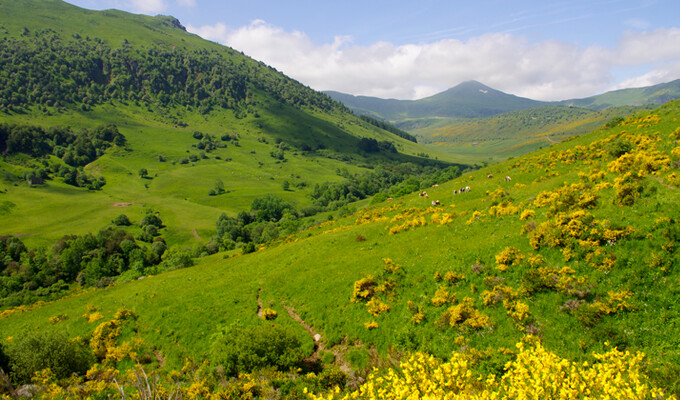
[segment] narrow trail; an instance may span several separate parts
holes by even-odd
[[[257,295],[257,305],[258,303],[257,316],[260,318],[262,318],[263,314],[263,305],[261,299],[261,295],[262,287],[259,287]]]
[[[321,351],[325,352],[329,351],[321,340],[322,336],[318,333],[297,314],[294,308],[285,304],[285,301],[280,302],[284,308],[292,319],[299,323],[309,334],[315,343],[314,351],[310,359],[320,359],[319,355]],[[345,373],[349,374],[353,371],[350,365],[342,356],[342,353],[339,348],[334,347],[329,350],[335,355],[335,364]]]
[[[555,141],[552,139],[547,135],[542,137],[546,138],[545,139],[549,141],[549,142],[555,144],[560,142]]]
[[[192,233],[193,237],[197,239],[201,239],[201,238],[196,228],[193,228]]]

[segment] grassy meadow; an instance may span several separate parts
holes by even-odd
[[[148,368],[179,368],[185,357],[202,358],[209,350],[210,339],[224,324],[259,324],[257,298],[279,313],[275,323],[294,328],[310,353],[314,344],[309,336],[285,311],[288,305],[321,336],[326,349],[336,348],[360,370],[409,351],[421,351],[444,358],[458,350],[475,363],[477,373],[503,374],[505,364],[516,356],[515,344],[528,334],[538,338],[546,349],[570,361],[594,363],[593,353],[602,353],[611,348],[646,353],[646,369],[655,385],[678,393],[677,368],[680,364],[677,299],[678,280],[676,243],[678,206],[677,171],[680,105],[676,101],[654,111],[633,115],[614,128],[600,130],[530,154],[488,167],[427,190],[428,199],[414,193],[361,210],[350,216],[325,223],[260,248],[253,255],[221,254],[202,259],[197,266],[99,290],[92,290],[47,304],[4,312],[0,324],[6,342],[29,330],[65,329],[72,336],[89,336],[97,324],[82,317],[95,307],[108,320],[121,306],[136,312],[138,337],[162,354],[164,366],[153,360]],[[50,316],[67,316],[57,323],[50,323]],[[455,190],[468,186],[470,191],[454,195]]]

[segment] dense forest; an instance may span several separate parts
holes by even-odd
[[[276,100],[298,107],[309,107],[323,110],[346,109],[326,95],[312,90],[261,65],[244,59],[234,62],[230,56],[233,50],[226,49],[222,52],[203,50],[191,51],[176,47],[168,48],[153,46],[149,48],[135,48],[126,41],[116,49],[99,39],[74,35],[72,40],[63,40],[52,30],[31,33],[26,28],[19,39],[5,37],[0,40],[0,111],[19,111],[24,107],[36,104],[41,106],[62,107],[68,104],[79,104],[83,110],[111,100],[141,102],[147,105],[194,107],[204,114],[216,108],[233,109],[239,115],[243,115],[253,90],[262,90]]]

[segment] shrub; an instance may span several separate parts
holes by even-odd
[[[130,220],[129,219],[125,214],[121,214],[112,221],[115,225],[120,226],[130,226],[131,224]]]
[[[181,269],[193,266],[194,264],[190,251],[186,251],[178,250],[176,248],[166,252],[163,262],[160,264],[168,270],[172,270]]]
[[[276,311],[272,309],[268,308],[266,308],[262,310],[262,318],[266,320],[271,320],[276,319],[278,315]]]
[[[222,366],[227,375],[234,376],[241,372],[247,373],[265,367],[273,367],[281,371],[286,371],[299,365],[303,358],[303,354],[300,341],[292,332],[280,326],[271,324],[245,327],[235,325],[217,335],[211,351],[213,364]]]
[[[65,334],[60,332],[44,332],[35,331],[29,332],[17,339],[8,350],[12,376],[17,383],[28,383],[36,372],[49,368],[56,378],[60,379],[67,378],[74,374],[84,375],[93,361],[92,355],[86,346],[75,341],[69,340]]]

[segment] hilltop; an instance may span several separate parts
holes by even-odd
[[[357,96],[334,91],[324,91],[332,98],[342,103],[356,113],[368,115],[399,125],[407,121],[448,118],[483,118],[514,111],[551,106],[577,107],[595,111],[599,111],[613,107],[653,105],[657,106],[669,101],[680,98],[680,79],[669,82],[641,88],[622,89],[579,99],[570,99],[559,101],[539,101],[508,94],[475,81],[467,81],[440,93],[422,99],[412,100],[385,99],[367,96]]]
[[[494,89],[475,81],[467,81],[445,91],[429,97],[417,100],[380,99],[375,97],[361,96],[355,96],[332,91],[324,92],[334,99],[341,102],[358,114],[365,114],[395,123],[413,119],[442,117],[447,118],[480,118],[507,112],[546,105],[547,103],[510,95]]]

